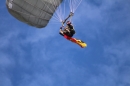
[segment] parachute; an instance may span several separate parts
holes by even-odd
[[[65,23],[67,19],[69,19],[75,11],[81,2],[82,0],[6,0],[6,5],[8,10],[10,14],[20,21],[25,23],[31,26],[37,27],[38,28],[42,28],[46,27],[49,22],[50,21],[52,17],[57,20],[64,24]],[[65,14],[65,9],[69,8],[67,7],[70,7],[70,14],[66,20],[64,20],[65,19],[61,17]],[[69,3],[66,4],[67,5],[65,8],[65,3],[68,1]]]
[[[45,27],[48,23],[56,9],[62,1],[63,0],[56,0],[55,3],[51,2],[51,0],[6,0],[6,3],[8,10],[10,13],[11,14],[16,18],[21,21],[30,25],[33,26],[40,28]]]

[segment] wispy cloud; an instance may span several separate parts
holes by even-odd
[[[84,0],[80,6],[77,10],[73,18],[76,31],[77,31],[75,37],[82,39],[88,43],[88,47],[84,49],[80,48],[79,46],[68,41],[58,34],[59,29],[59,25],[54,25],[50,24],[45,28],[40,30],[29,26],[16,20],[7,13],[5,6],[1,5],[0,9],[7,14],[4,15],[0,14],[0,18],[2,22],[0,25],[0,82],[0,86],[39,86],[43,85],[54,86],[110,86],[129,86],[130,84],[129,79],[130,81],[130,63],[129,65],[130,60],[129,55],[130,47],[130,42],[129,37],[130,39],[129,30],[130,25],[129,22],[130,21],[129,10],[130,8],[129,1],[115,0],[103,0],[99,1],[95,0]]]

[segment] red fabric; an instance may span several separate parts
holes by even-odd
[[[77,44],[83,48],[80,44],[77,43],[76,38],[73,38],[66,35],[64,35],[64,39],[65,37],[66,39],[71,41],[72,42],[76,43]]]
[[[69,40],[72,38],[66,35],[64,35],[64,39],[65,38]]]
[[[66,35],[64,35],[64,39],[65,37],[66,39],[71,41],[75,43],[76,43],[76,39],[68,36]]]

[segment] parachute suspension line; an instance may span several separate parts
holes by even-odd
[[[83,1],[81,0],[70,0],[70,8],[71,12],[73,12],[74,13],[77,9],[81,3]]]
[[[64,14],[65,14],[65,3],[63,3],[63,2],[65,2],[66,0],[63,0],[63,2],[62,3],[60,2],[60,0],[59,1],[58,3],[61,3],[57,8],[57,9],[54,15],[59,17],[57,19],[59,22],[62,22],[64,20],[62,19],[64,17]],[[53,0],[53,3],[56,4],[55,1]],[[64,4],[62,5],[62,4]],[[63,7],[64,6],[64,7]]]
[[[76,11],[80,4],[81,4],[82,0],[79,0],[79,2],[77,6],[75,7],[74,12]],[[77,3],[77,2],[76,1],[76,3]]]
[[[66,13],[65,9],[66,11],[65,6],[65,2],[64,4],[64,8],[63,17],[61,18],[63,18],[61,22],[65,19],[65,11]],[[66,0],[65,1],[66,3]]]
[[[60,4],[58,8],[57,9],[59,10],[56,11],[58,15],[60,22],[62,21],[63,12],[61,4]]]
[[[53,18],[57,18],[56,19],[58,22],[60,20],[60,16],[59,13],[56,12],[56,16],[55,13]],[[55,0],[50,1],[50,0],[49,1],[49,2],[54,4],[53,9],[56,9],[57,8],[56,4],[57,4]],[[60,1],[57,3],[60,4]]]
[[[66,0],[63,0],[63,1],[59,6],[57,9],[56,13],[59,17],[59,21],[62,22],[65,16],[65,9],[66,11],[65,7],[66,9],[65,4]]]
[[[69,0],[70,11],[73,12],[73,7],[72,0]]]
[[[63,8],[61,4],[63,4],[61,3],[61,0],[48,0],[48,2],[52,4],[52,8],[49,7],[47,4],[41,0],[42,2],[53,13],[54,11],[53,10],[57,9],[54,14],[54,13],[52,18],[56,20],[55,22],[58,21],[58,22],[62,22],[63,20],[62,18],[64,17],[65,14],[65,3],[64,3],[64,10],[63,10]],[[63,0],[63,1],[66,1],[66,0]],[[63,13],[62,11],[64,11]],[[57,5],[57,4],[59,4]],[[59,5],[59,6],[58,6]],[[54,21],[54,20],[53,21]]]
[[[61,6],[60,5],[57,9],[59,8],[58,12],[59,11],[58,13],[57,11],[55,12],[57,17],[58,17],[58,20],[61,20],[60,15]],[[57,1],[53,0],[54,5],[56,6],[56,2]],[[61,1],[57,2],[60,3],[60,2]]]
[[[62,22],[64,24],[67,20],[72,21],[72,17],[74,14],[76,10],[79,6],[82,1],[83,0],[68,0],[69,5],[70,9],[70,13],[68,17]]]
[[[70,21],[72,22],[72,15],[69,20]]]
[[[54,15],[57,16],[57,20],[62,23],[63,21],[64,20],[66,7],[65,8],[66,2],[68,0],[63,0],[62,3],[60,1],[60,0],[57,2],[60,3],[61,3],[57,8],[57,10],[56,10]],[[56,7],[56,1],[55,0],[53,0],[49,2],[53,3]],[[55,8],[54,5],[53,8]]]
[[[44,5],[53,13],[55,9],[57,9],[54,14],[52,18],[55,19],[55,20],[60,22],[64,24],[68,19],[71,21],[72,21],[72,17],[74,13],[77,9],[81,3],[83,1],[81,0],[48,0],[48,2],[52,4],[52,8],[47,5],[47,3],[46,3],[41,0]],[[65,5],[68,5],[70,9],[70,13],[68,17],[65,19],[66,13],[67,10],[68,12],[68,7]]]
[[[73,0],[73,12],[76,12],[74,11],[77,5],[77,3],[80,3],[76,0]]]

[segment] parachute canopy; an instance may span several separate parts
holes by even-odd
[[[51,18],[55,12],[57,8],[61,3],[64,0],[6,0],[6,5],[10,14],[19,20],[32,26],[34,26],[38,28],[42,28],[46,26]]]

